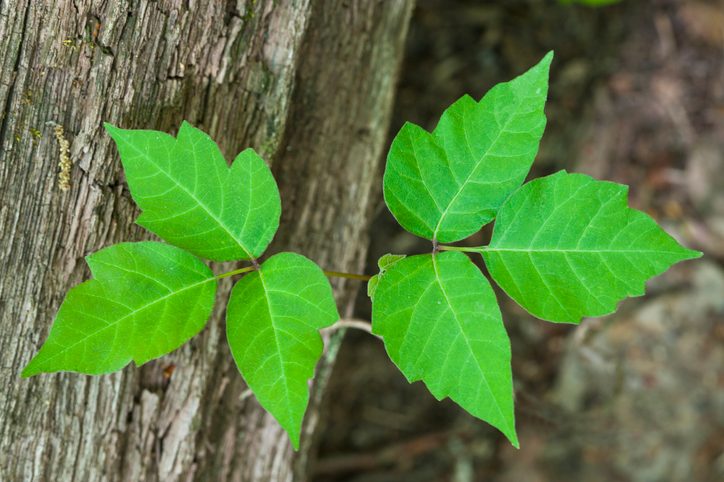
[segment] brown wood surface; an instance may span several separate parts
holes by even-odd
[[[54,315],[68,289],[89,275],[82,256],[116,242],[149,238],[133,221],[138,213],[125,184],[117,152],[101,127],[104,120],[126,128],[147,128],[174,132],[183,118],[210,133],[229,159],[247,145],[255,148],[271,163],[283,196],[282,225],[271,249],[300,251],[328,269],[354,271],[363,265],[372,205],[377,201],[380,166],[395,82],[411,8],[411,0],[141,1],[43,0],[0,0],[0,360],[0,481],[234,480],[265,481],[303,480],[318,416],[316,407],[340,340],[327,340],[327,353],[318,370],[301,453],[293,454],[286,435],[247,392],[224,343],[223,306],[232,280],[222,282],[216,311],[203,332],[180,350],[140,368],[131,365],[119,373],[98,377],[70,374],[43,375],[23,381],[19,373],[46,337]],[[60,152],[55,127],[62,126],[73,164],[68,191],[58,189]],[[356,284],[334,281],[341,313],[349,311]]]

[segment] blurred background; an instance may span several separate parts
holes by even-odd
[[[327,393],[323,428],[312,480],[369,482],[480,481],[724,481],[724,1],[715,0],[645,0],[557,2],[528,0],[484,1],[419,0],[412,20],[390,139],[407,119],[431,130],[444,109],[465,92],[478,99],[497,82],[510,80],[536,63],[548,50],[555,50],[547,112],[548,124],[531,178],[566,169],[630,185],[630,206],[649,212],[667,231],[689,247],[705,252],[703,259],[680,264],[649,282],[647,296],[624,301],[615,315],[583,321],[580,326],[551,324],[532,318],[498,290],[506,326],[512,338],[517,424],[522,449],[516,451],[497,431],[470,416],[450,401],[437,402],[420,382],[410,386],[387,357],[380,341],[362,332],[348,333]],[[372,237],[367,273],[376,273],[376,259],[387,252],[412,253],[429,251],[429,244],[402,231],[381,202]],[[361,288],[356,317],[369,320],[370,304]],[[469,241],[470,245],[486,243],[490,227]],[[595,8],[584,3],[611,4]]]

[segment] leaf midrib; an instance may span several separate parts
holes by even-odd
[[[682,254],[677,251],[666,251],[651,249],[613,249],[609,248],[605,249],[580,249],[574,248],[570,249],[550,248],[500,248],[489,246],[481,250],[482,253],[509,252],[534,253],[562,253],[566,254],[575,253],[632,253],[678,254]]]
[[[515,434],[515,430],[511,428],[507,419],[504,415],[501,407],[492,389],[485,373],[481,367],[464,329],[462,324],[458,318],[457,314],[454,309],[443,283],[440,277],[436,255],[432,255],[432,262],[436,281],[446,301],[462,335],[469,350],[476,362],[475,365],[480,373],[492,398],[495,402],[494,404],[499,413],[501,419],[510,433]]]
[[[271,306],[271,301],[262,270],[263,268],[257,271],[261,282],[266,302],[267,310],[274,335],[274,340],[278,357],[280,370],[286,397],[285,398],[286,402],[290,400],[290,389],[284,363],[277,327],[274,321],[274,317]],[[293,422],[289,426],[293,426],[294,418],[289,402],[284,404],[288,418],[287,423]]]

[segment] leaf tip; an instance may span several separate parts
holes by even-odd
[[[296,452],[298,452],[300,448],[300,437],[298,434],[294,435],[290,434],[289,435],[293,450]]]
[[[549,76],[550,66],[554,58],[554,52],[555,51],[551,50],[547,52],[533,69],[538,70],[538,71],[543,70],[546,76]]]
[[[104,129],[112,136],[117,133],[119,133],[125,130],[109,122],[104,122],[103,125]]]
[[[514,421],[506,421],[503,427],[497,427],[503,434],[507,438],[511,445],[517,449],[520,449],[520,445],[516,430]]]
[[[703,252],[697,250],[693,250],[685,248],[684,255],[684,260],[689,260],[701,258],[704,254]]]
[[[677,250],[678,258],[675,262],[679,262],[688,260],[692,260],[701,258],[705,254],[701,251],[690,249],[685,246],[676,239],[674,239],[676,246]]]
[[[514,409],[511,409],[511,418],[505,418],[504,421],[503,426],[496,426],[516,449],[520,449],[520,445],[515,425]]]
[[[199,133],[211,140],[210,136],[205,133],[186,120],[182,120],[176,137],[177,139],[185,137],[186,135],[190,135],[193,132]]]
[[[34,357],[24,368],[21,373],[21,378],[26,379],[39,374],[43,371],[37,368],[36,357]]]

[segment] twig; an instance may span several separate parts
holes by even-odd
[[[336,331],[342,329],[350,328],[359,330],[364,331],[380,339],[382,338],[372,332],[371,325],[369,322],[362,320],[353,320],[355,319],[345,320],[344,319],[338,321],[333,325],[321,331],[327,333]]]

